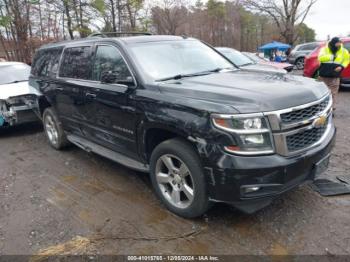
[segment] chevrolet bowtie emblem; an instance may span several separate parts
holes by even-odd
[[[324,114],[323,116],[321,116],[315,119],[312,124],[313,127],[318,128],[322,127],[326,124],[327,120],[327,118]]]

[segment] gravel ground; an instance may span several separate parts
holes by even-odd
[[[32,124],[0,132],[0,254],[55,254],[59,253],[94,254],[260,254],[274,255],[295,254],[350,254],[350,195],[324,198],[305,186],[284,195],[270,206],[253,215],[245,215],[227,205],[216,205],[204,217],[196,219],[182,219],[165,210],[153,194],[147,174],[137,173],[101,157],[89,154],[73,146],[66,150],[59,152],[52,149],[46,141],[40,124]],[[339,174],[350,175],[350,135],[350,92],[341,92],[339,99],[339,104],[335,119],[338,130],[337,142],[327,175],[334,177]]]

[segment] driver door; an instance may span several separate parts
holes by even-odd
[[[135,128],[137,118],[135,110],[129,100],[129,95],[135,91],[136,83],[125,60],[116,46],[102,44],[104,45],[97,45],[95,49],[95,56],[92,68],[92,81],[85,87],[84,96],[84,108],[85,120],[82,128],[85,136],[91,141],[135,159],[138,159]]]

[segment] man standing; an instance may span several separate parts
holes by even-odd
[[[326,46],[321,49],[318,58],[321,64],[319,70],[319,75],[321,80],[327,85],[330,90],[332,94],[333,100],[333,108],[335,111],[336,99],[339,90],[340,82],[340,76],[342,71],[349,65],[350,61],[349,52],[343,46],[342,42],[338,37],[334,37]]]

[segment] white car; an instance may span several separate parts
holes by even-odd
[[[0,127],[12,126],[18,124],[36,121],[39,120],[35,112],[38,110],[38,97],[41,96],[40,92],[32,87],[30,87],[28,83],[31,67],[23,63],[15,62],[0,62]]]

